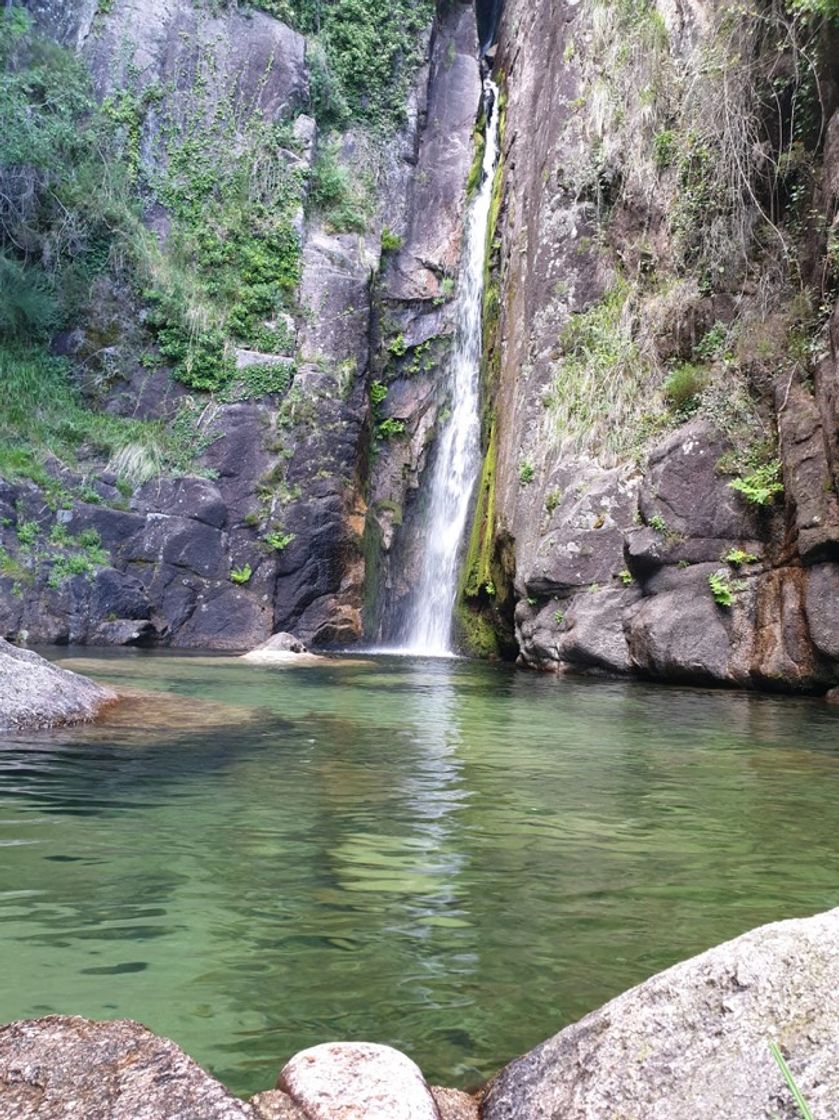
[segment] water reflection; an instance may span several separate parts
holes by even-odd
[[[301,1046],[334,1037],[369,1037],[404,1047],[436,1080],[474,1084],[508,1058],[658,968],[762,921],[837,904],[839,856],[834,807],[839,783],[838,714],[811,701],[549,678],[468,663],[395,660],[277,671],[218,660],[115,652],[99,661],[102,673],[192,698],[179,706],[200,713],[205,699],[229,709],[224,720],[167,730],[163,719],[17,739],[0,750],[0,933],[3,939],[3,1019],[61,1009],[97,1016],[130,1015],[175,1038],[240,1092],[267,1087],[284,1058]],[[257,715],[251,720],[232,718],[236,707]]]

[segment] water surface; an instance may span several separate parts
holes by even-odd
[[[380,658],[325,667],[276,669],[211,658],[117,651],[95,656],[99,676],[184,697],[176,731],[139,709],[123,724],[11,738],[0,749],[0,1020],[64,1011],[102,1018],[128,1015],[173,1038],[238,1093],[268,1088],[285,1058],[303,1046],[334,1038],[363,1038],[391,1043],[413,1055],[432,1080],[472,1087],[514,1055],[662,967],[764,921],[839,905],[839,714],[818,701],[561,679],[475,663]]]

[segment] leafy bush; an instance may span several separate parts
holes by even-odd
[[[732,548],[725,553],[722,558],[724,561],[736,567],[739,567],[745,564],[751,564],[756,562],[758,558],[754,554],[748,553],[741,549],[737,548]]]
[[[527,485],[531,483],[535,476],[535,469],[533,465],[530,461],[524,460],[519,467],[519,480],[522,485]]]
[[[732,607],[734,590],[727,573],[723,571],[719,571],[709,575],[708,580],[714,600],[721,607],[728,608]]]
[[[327,226],[333,232],[365,232],[368,206],[363,191],[351,183],[349,170],[339,162],[337,143],[320,147],[310,176],[307,203],[308,208],[322,215]]]
[[[381,232],[381,248],[382,252],[387,252],[396,251],[400,249],[402,245],[402,237],[389,229],[386,225]]]
[[[764,507],[773,504],[776,496],[783,493],[784,488],[780,477],[781,473],[781,465],[779,459],[774,459],[769,462],[756,468],[747,475],[733,479],[729,484],[731,488],[742,494],[749,503]]]
[[[278,529],[268,532],[263,538],[266,544],[272,549],[276,551],[282,551],[295,539],[296,534],[292,532],[286,532]]]
[[[380,421],[377,427],[377,432],[381,437],[385,439],[404,434],[405,429],[405,424],[404,420],[389,417]]]
[[[237,585],[243,585],[249,582],[253,574],[251,564],[247,563],[239,568],[233,568],[230,572],[230,580]]]
[[[681,416],[685,416],[696,410],[699,404],[699,397],[706,383],[707,375],[705,368],[689,363],[683,363],[674,369],[665,380],[663,387],[663,393],[668,404],[673,411]]]

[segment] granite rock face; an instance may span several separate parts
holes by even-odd
[[[722,1115],[735,1115],[746,1120],[797,1120],[799,1114],[767,1044],[772,1039],[778,1043],[814,1116],[832,1120],[839,1115],[839,1069],[836,1058],[839,1010],[832,996],[839,983],[839,909],[805,919],[766,925],[669,969],[617,998],[506,1067],[491,1083],[482,1102],[481,1120],[600,1120],[614,1116],[636,1116],[651,1120],[715,1120]]]
[[[19,649],[0,638],[0,730],[20,730],[46,728],[92,720],[104,707],[118,700],[115,693],[75,673],[51,664],[32,651]]]
[[[22,1021],[0,1028],[0,1120],[118,1120],[252,1120],[254,1113],[250,1106],[232,1096],[172,1042],[159,1037],[131,1020],[92,1022],[83,1018],[58,1015],[32,1021]]]
[[[521,663],[535,668],[633,674],[653,678],[822,692],[839,680],[839,666],[831,633],[839,592],[839,469],[839,309],[832,314],[806,370],[789,366],[785,296],[768,311],[758,291],[729,276],[709,286],[692,275],[690,261],[678,273],[679,176],[653,160],[644,168],[646,121],[658,111],[636,95],[646,82],[630,80],[648,65],[639,21],[625,23],[615,6],[509,0],[502,11],[496,67],[506,95],[497,222],[489,248],[492,302],[485,306],[486,405],[484,483],[467,568],[480,578],[466,585],[466,605],[517,647]],[[720,7],[709,4],[674,5],[663,0],[649,10],[658,30],[654,85],[687,73],[715,33]],[[702,342],[713,335],[746,338],[751,329],[764,349],[774,330],[782,341],[765,366],[744,346],[728,355],[747,370],[748,387],[738,389],[725,372],[714,405],[698,399],[683,411],[670,407],[664,383],[671,370],[694,368],[701,382],[713,364]],[[748,474],[746,438],[731,418],[747,396],[754,411],[750,422],[771,444],[776,432],[785,494],[760,505],[730,486],[735,473]],[[826,143],[814,186],[813,205],[831,226],[839,208],[839,112],[825,120]],[[733,593],[730,605],[716,601],[709,577],[722,578]],[[808,245],[815,290],[824,246]],[[660,126],[681,136],[677,116]],[[622,391],[634,384],[637,397],[627,403]],[[833,95],[824,103],[827,115],[837,109]]]
[[[324,1043],[300,1052],[284,1066],[276,1086],[299,1104],[311,1120],[440,1120],[438,1109],[420,1070],[408,1057],[391,1047],[363,1042]]]

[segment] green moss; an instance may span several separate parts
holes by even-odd
[[[483,614],[466,603],[461,602],[456,605],[454,624],[455,635],[458,646],[474,657],[491,660],[500,658],[503,652],[496,629],[490,620]]]
[[[476,598],[486,584],[494,581],[491,569],[495,506],[495,489],[497,458],[497,429],[493,418],[490,428],[487,450],[484,457],[469,541],[462,572],[462,594],[468,598]]]

